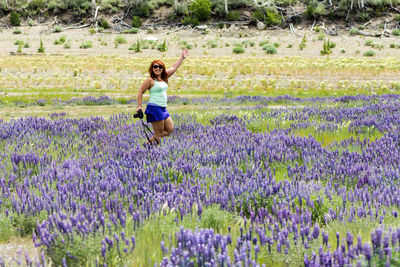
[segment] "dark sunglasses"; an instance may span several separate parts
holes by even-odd
[[[163,69],[163,67],[158,65],[153,65],[153,69]]]

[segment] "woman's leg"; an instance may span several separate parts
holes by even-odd
[[[174,127],[173,121],[172,121],[171,117],[168,117],[168,118],[164,120],[164,122],[163,135],[162,135],[163,137],[166,136],[170,135],[173,131]]]
[[[153,128],[154,134],[150,139],[151,143],[153,144],[157,139],[159,145],[161,141],[161,137],[163,137],[164,123],[164,119],[163,121],[159,121],[151,122]]]

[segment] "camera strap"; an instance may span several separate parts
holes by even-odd
[[[145,129],[147,129],[148,133],[149,132],[154,136],[153,132],[151,130],[147,125],[147,124],[144,123],[142,119],[140,119],[141,122],[144,127],[143,131],[146,137],[146,138],[151,145],[151,143],[150,138],[149,138]],[[159,143],[159,141],[155,138],[154,138],[157,143],[158,145]]]

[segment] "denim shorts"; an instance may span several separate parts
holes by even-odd
[[[152,104],[148,105],[147,106],[145,111],[147,123],[148,122],[162,121],[166,119],[171,116],[170,115],[167,110],[166,107],[156,106],[158,105],[150,105]]]

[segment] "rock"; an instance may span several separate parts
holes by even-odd
[[[159,39],[157,37],[153,36],[146,36],[142,39],[150,41],[155,41],[155,42]]]
[[[249,18],[251,18],[251,13],[248,11],[244,11],[243,14],[243,16],[245,16]]]
[[[208,29],[207,25],[197,25],[199,26],[195,26],[194,28],[200,30],[207,30]]]
[[[260,21],[258,21],[257,24],[257,29],[260,30],[265,30],[266,27],[264,23]]]

